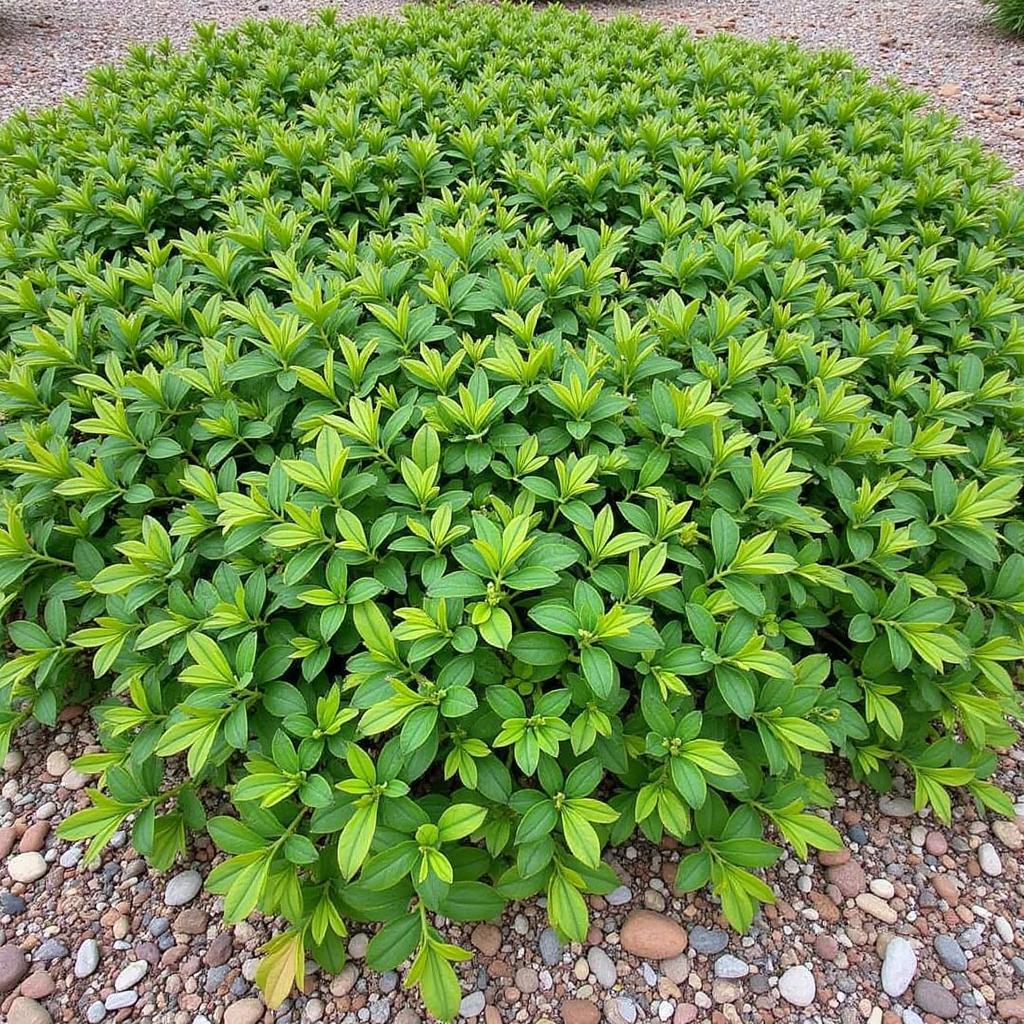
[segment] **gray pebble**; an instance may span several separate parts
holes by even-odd
[[[135,1005],[138,1000],[138,995],[136,991],[131,990],[120,992],[114,992],[107,998],[104,1005],[108,1011],[116,1010]]]
[[[0,893],[0,909],[4,914],[12,916],[17,916],[24,912],[26,908],[26,904],[24,899],[9,892]]]
[[[369,1019],[372,1024],[387,1024],[391,1017],[391,1009],[389,1001],[385,999],[379,999],[369,1003]]]
[[[47,962],[67,956],[68,950],[66,946],[54,938],[50,938],[43,941],[34,952],[33,959],[37,961]]]
[[[102,1001],[98,1000],[90,1004],[86,1012],[86,1019],[89,1024],[98,1024],[106,1017],[106,1007]]]
[[[553,966],[558,964],[561,958],[563,947],[553,929],[548,926],[540,933],[538,944],[541,957],[546,966]]]
[[[230,964],[226,964],[211,968],[207,972],[204,988],[207,993],[212,994],[216,992],[222,984],[230,969]]]
[[[83,979],[95,972],[100,963],[100,949],[96,939],[85,939],[77,951],[74,968],[74,974],[76,978]]]
[[[851,825],[847,831],[848,836],[851,842],[860,845],[865,845],[868,841],[868,835],[865,829],[859,825]]]
[[[913,802],[906,797],[886,795],[880,798],[879,803],[879,809],[881,813],[891,817],[900,818],[907,818],[913,816],[914,812]]]
[[[707,955],[712,955],[720,952],[728,946],[729,937],[727,933],[720,929],[708,929],[702,926],[697,926],[689,933],[689,947],[696,952]]]
[[[164,896],[164,904],[172,907],[183,906],[191,902],[198,894],[202,885],[202,879],[198,872],[193,870],[189,870],[180,873],[172,878],[167,885]]]
[[[483,1013],[485,1005],[485,994],[479,990],[468,994],[462,998],[459,1009],[459,1015],[465,1018],[476,1017]]]
[[[152,937],[157,938],[166,933],[169,927],[169,920],[164,917],[155,917],[149,924],[149,932]]]
[[[638,1017],[638,1009],[633,1000],[626,995],[607,999],[604,1006],[605,1020],[610,1024],[635,1024]]]
[[[947,969],[957,972],[962,972],[967,969],[968,961],[963,949],[955,939],[947,935],[937,935],[934,940],[934,948],[941,962]]]
[[[725,954],[716,960],[714,966],[714,973],[717,978],[728,979],[740,979],[746,977],[750,972],[749,966],[742,960],[730,954]]]
[[[588,965],[600,985],[605,988],[612,988],[617,980],[617,972],[614,963],[605,951],[599,946],[593,946],[588,950],[587,957]]]
[[[631,900],[633,895],[631,890],[625,885],[620,885],[609,893],[604,897],[610,906],[619,906],[624,905]]]
[[[75,867],[80,861],[83,855],[83,848],[80,844],[75,844],[61,854],[59,860],[60,866],[67,869]]]
[[[398,984],[399,978],[397,972],[392,970],[386,972],[381,975],[378,981],[378,985],[382,993],[389,994],[395,990]]]

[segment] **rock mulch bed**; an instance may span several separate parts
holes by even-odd
[[[891,1024],[935,1024],[939,1021],[1024,1020],[1024,802],[1017,822],[988,820],[960,801],[951,828],[915,814],[908,798],[850,790],[831,813],[848,846],[805,864],[786,858],[768,877],[779,897],[745,937],[731,934],[709,896],[675,897],[671,885],[681,851],[636,843],[616,851],[622,886],[604,898],[591,898],[592,926],[586,944],[563,946],[548,927],[540,904],[514,905],[500,922],[448,928],[449,934],[476,950],[476,960],[463,966],[462,1018],[475,1024],[620,1024],[764,1021]],[[377,976],[362,965],[369,936],[358,932],[348,938],[349,963],[337,977],[309,974],[305,992],[274,1012],[265,1009],[252,985],[257,947],[272,933],[265,921],[223,927],[219,902],[199,888],[216,851],[200,843],[191,861],[162,876],[151,872],[118,835],[98,866],[83,868],[82,847],[57,840],[50,826],[85,803],[84,780],[69,762],[95,741],[88,716],[71,710],[57,731],[39,729],[19,739],[4,767],[0,798],[0,1004],[8,1023],[153,1021],[157,1024],[303,1024],[322,1020],[347,1024],[420,1024],[421,1005],[401,987],[400,971]],[[1005,757],[999,781],[1013,794],[1024,794],[1024,746]]]
[[[730,934],[707,895],[677,899],[670,888],[680,851],[637,843],[617,851],[622,886],[606,898],[592,898],[592,926],[586,945],[561,946],[538,903],[513,907],[503,921],[448,931],[479,954],[463,971],[463,1019],[484,1024],[609,1024],[773,1021],[887,1024],[1024,1020],[1024,801],[1017,822],[991,821],[960,801],[952,828],[914,814],[908,799],[852,790],[832,812],[848,848],[806,864],[787,858],[767,879],[780,896],[745,937]],[[272,932],[267,922],[221,925],[219,902],[199,889],[216,851],[201,843],[191,863],[164,877],[152,874],[119,834],[98,866],[82,867],[82,846],[57,842],[51,825],[84,804],[86,780],[69,765],[95,738],[85,715],[71,713],[56,732],[40,729],[18,740],[0,775],[0,1006],[9,1024],[146,1020],[159,1024],[302,1024],[324,1020],[349,1024],[420,1024],[423,1008],[401,988],[399,973],[377,975],[362,969],[368,935],[349,937],[349,965],[336,977],[308,976],[306,991],[274,1013],[264,1008],[252,986],[256,949]],[[871,69],[927,91],[1008,160],[1024,182],[1024,44],[996,36],[981,0],[735,0],[676,0],[645,5],[590,4],[602,18],[627,9],[704,33],[726,30],[753,37],[784,36],[811,46],[844,47]],[[87,68],[122,56],[131,43],[168,36],[184,43],[193,19],[232,23],[248,16],[300,17],[319,4],[296,0],[132,0],[110,5],[57,0],[48,6],[17,2],[0,9],[0,116],[45,105],[80,89]],[[1023,746],[1005,757],[1000,781],[1012,794],[1024,795]],[[397,10],[393,0],[361,0],[340,5],[344,15]]]

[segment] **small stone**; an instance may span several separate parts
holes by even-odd
[[[232,1003],[226,1008],[223,1019],[223,1024],[255,1024],[262,1019],[264,1012],[264,1004],[257,998],[248,998]]]
[[[587,962],[592,972],[600,985],[605,988],[612,988],[617,980],[617,972],[614,963],[605,951],[599,946],[591,946],[587,953]]]
[[[539,987],[539,977],[537,971],[532,968],[523,966],[516,970],[514,978],[516,987],[524,994],[531,994],[537,991]]]
[[[0,913],[14,917],[26,912],[26,903],[20,896],[16,896],[8,892],[0,892]]]
[[[663,961],[659,965],[662,973],[668,980],[677,985],[682,985],[687,979],[691,970],[690,959],[685,955],[681,954]]]
[[[25,954],[18,946],[11,944],[0,945],[0,994],[12,991],[28,973],[29,963]]]
[[[24,762],[24,755],[17,749],[11,748],[5,756],[3,763],[3,769],[6,773],[11,774],[18,773]]]
[[[926,852],[934,856],[942,856],[948,851],[948,844],[945,836],[941,833],[936,831],[932,831],[927,834],[925,842],[925,848]]]
[[[174,907],[183,906],[191,902],[198,894],[202,885],[202,879],[198,872],[193,870],[187,870],[176,875],[168,882],[164,896],[164,902],[167,906]]]
[[[957,96],[962,92],[960,84],[956,83],[943,83],[937,87],[935,91],[938,96],[948,98]]]
[[[561,1004],[561,1016],[563,1024],[599,1024],[601,1014],[596,1005],[592,1001],[581,999],[570,999]]]
[[[714,973],[717,978],[732,979],[743,979],[751,972],[749,966],[742,960],[730,954],[726,954],[719,957],[714,963]]]
[[[148,972],[149,966],[145,960],[137,960],[129,964],[119,972],[114,982],[115,991],[122,992],[135,987]]]
[[[133,1006],[138,1002],[138,993],[132,989],[120,992],[115,992],[105,999],[105,1006],[108,1011],[118,1010]]]
[[[70,761],[67,754],[61,750],[57,750],[50,753],[47,757],[45,763],[46,773],[55,778],[60,778],[70,766]]]
[[[502,942],[502,935],[499,928],[491,924],[481,923],[476,926],[471,934],[471,944],[485,956],[493,957],[499,952]]]
[[[1024,1020],[1024,997],[1018,997],[1013,999],[1003,999],[998,1001],[996,1005],[996,1011],[999,1017],[1004,1020]]]
[[[682,953],[687,947],[687,935],[681,926],[666,916],[647,910],[637,910],[630,913],[620,930],[619,936],[622,948],[627,952],[646,959],[664,960]]]
[[[741,986],[736,981],[727,979],[715,979],[712,985],[712,998],[714,1003],[721,1005],[730,1004],[735,1002],[740,999],[743,993]]]
[[[895,924],[898,919],[898,913],[883,900],[873,893],[861,893],[855,900],[857,906],[871,916],[887,924]]]
[[[722,952],[728,944],[729,938],[728,934],[720,929],[709,929],[699,926],[692,929],[689,935],[689,945],[695,952],[706,955],[712,955]]]
[[[951,906],[956,906],[959,900],[960,892],[960,885],[953,876],[945,873],[937,873],[931,877],[930,881],[935,892],[940,898],[946,900]]]
[[[910,942],[905,938],[898,936],[890,940],[886,948],[881,974],[882,987],[889,996],[897,999],[908,989],[916,973],[918,964],[916,952]]]
[[[789,968],[784,972],[779,981],[779,991],[783,998],[790,1004],[801,1008],[809,1006],[813,1003],[816,993],[816,985],[813,974],[805,965],[796,965]]]
[[[609,893],[604,897],[608,904],[612,906],[617,906],[624,905],[632,899],[632,891],[626,886],[620,885]]]
[[[828,962],[834,961],[838,954],[839,950],[839,946],[837,941],[831,934],[821,933],[815,937],[814,947],[816,954],[822,959]]]
[[[485,1005],[485,997],[484,993],[480,991],[476,991],[464,996],[460,1002],[459,1013],[463,1018],[467,1018],[476,1017],[483,1013]]]
[[[1024,844],[1024,838],[1016,823],[1002,819],[997,819],[992,826],[994,835],[1006,848],[1015,851],[1020,850]]]
[[[48,1011],[34,999],[20,996],[13,1001],[8,1011],[7,1024],[52,1024],[52,1019]]]
[[[935,937],[934,946],[936,953],[943,965],[949,970],[955,972],[961,972],[966,971],[968,964],[967,957],[959,943],[951,936],[940,934]]]
[[[75,978],[83,979],[94,973],[99,966],[100,958],[100,947],[95,939],[90,938],[83,941],[76,954],[74,969]]]
[[[563,948],[553,928],[547,927],[541,933],[538,940],[539,951],[543,962],[550,967],[554,966],[560,962]]]
[[[914,807],[912,801],[906,797],[886,795],[879,800],[879,809],[881,813],[890,817],[901,818],[907,818],[914,815]]]
[[[23,981],[20,988],[20,994],[27,997],[38,1000],[47,998],[55,991],[56,985],[50,974],[46,970],[35,972]]]
[[[25,884],[29,884],[36,881],[44,876],[48,869],[47,863],[39,852],[25,852],[10,858],[7,863],[7,869],[10,876],[13,880]]]
[[[227,963],[233,951],[233,938],[231,932],[221,932],[211,942],[204,957],[204,963],[210,967],[220,967]]]
[[[637,1021],[638,1013],[636,1005],[630,997],[624,995],[607,999],[604,1005],[604,1015],[608,1024],[633,1024]]]
[[[86,1021],[90,1024],[100,1024],[106,1016],[107,1011],[104,1003],[100,1000],[96,1000],[88,1006],[86,1013]]]
[[[867,885],[867,881],[865,873],[858,863],[851,860],[839,865],[828,868],[826,872],[827,881],[836,886],[844,897],[851,898],[855,897],[864,891]]]
[[[46,839],[50,831],[50,825],[48,821],[39,821],[27,828],[19,843],[19,851],[23,853],[32,852],[42,852]]]
[[[978,862],[981,869],[985,874],[991,877],[999,877],[1003,871],[1003,866],[1000,857],[993,844],[989,843],[983,843],[978,850]]]
[[[352,935],[349,941],[347,949],[349,957],[354,960],[360,960],[365,957],[369,942],[369,936],[365,933],[359,932]]]
[[[47,962],[65,957],[68,953],[67,947],[57,939],[51,937],[43,941],[35,950],[33,954],[33,959],[37,961]]]
[[[391,1024],[422,1024],[422,1019],[418,1013],[411,1008],[407,1007],[398,1013]]]
[[[885,900],[891,900],[895,893],[894,886],[888,879],[882,878],[871,879],[869,886],[870,891],[877,896]]]
[[[198,908],[189,908],[179,912],[173,923],[173,931],[185,935],[199,935],[205,933],[210,918],[206,911]]]
[[[914,1002],[918,1008],[926,1013],[930,1013],[944,1020],[954,1020],[959,1014],[959,1004],[955,995],[936,982],[928,979],[922,979],[917,982],[914,991]]]

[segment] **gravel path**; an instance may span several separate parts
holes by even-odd
[[[913,814],[908,801],[851,791],[831,817],[848,842],[846,851],[804,864],[787,859],[767,878],[780,897],[745,937],[731,935],[707,896],[676,899],[670,889],[680,852],[637,843],[616,852],[623,887],[606,899],[592,898],[592,927],[586,945],[561,948],[536,903],[512,907],[501,922],[448,932],[476,949],[479,957],[462,968],[465,1020],[487,1024],[625,1024],[758,1021],[890,1024],[1024,1020],[1024,799],[1018,822],[991,822],[960,801],[952,828]],[[132,854],[121,834],[96,868],[81,869],[82,847],[56,841],[49,827],[85,803],[84,780],[68,764],[95,741],[88,717],[72,711],[57,731],[39,729],[19,738],[0,775],[0,1007],[9,1024],[143,1020],[161,1024],[304,1024],[321,1020],[346,1024],[420,1024],[422,1007],[401,988],[399,975],[363,972],[364,933],[350,937],[350,964],[336,977],[309,976],[307,991],[274,1013],[265,1010],[252,986],[256,949],[272,932],[264,921],[222,927],[219,901],[197,890],[216,852],[204,843],[172,875],[158,876]],[[725,30],[752,37],[788,36],[810,46],[845,48],[879,75],[893,74],[961,117],[963,128],[999,150],[1024,184],[1024,47],[991,31],[981,0],[674,0],[655,4],[590,4],[600,18],[628,9],[706,34]],[[79,91],[88,68],[119,58],[132,43],[168,36],[177,44],[187,41],[193,20],[216,20],[223,25],[252,16],[306,17],[319,4],[297,0],[78,0],[0,0],[0,116],[54,102],[64,93]],[[999,782],[1024,798],[1024,745],[1004,757]],[[352,0],[338,5],[344,15],[398,10],[397,0]]]
[[[840,784],[848,793],[831,814],[848,847],[804,864],[787,858],[767,875],[779,898],[743,937],[730,933],[707,894],[677,898],[670,888],[681,852],[668,842],[660,849],[638,842],[615,851],[622,886],[606,898],[591,898],[591,930],[586,944],[561,947],[536,902],[512,906],[499,923],[447,927],[445,933],[477,950],[475,961],[462,965],[463,1017],[472,1024],[673,1024],[775,1021],[790,1024],[908,1024],[1024,1020],[1024,823],[979,819],[969,803],[959,801],[951,828],[917,815],[903,796],[884,798]],[[82,845],[57,841],[49,826],[86,803],[84,780],[69,763],[95,742],[89,717],[71,708],[56,731],[37,729],[18,739],[0,774],[0,1005],[8,1024],[150,1021],[154,1024],[301,1024],[422,1024],[422,1007],[400,987],[400,973],[377,975],[362,968],[368,935],[356,932],[349,940],[350,963],[337,977],[310,975],[305,991],[275,1013],[265,1009],[252,985],[256,949],[272,932],[263,920],[223,927],[220,901],[198,889],[216,854],[205,842],[169,874],[152,873],[119,835],[94,869],[81,868]],[[1005,756],[998,780],[1011,794],[1024,795],[1024,746]]]

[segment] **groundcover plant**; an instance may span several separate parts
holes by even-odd
[[[603,26],[559,9],[457,6],[411,8],[404,19],[252,24],[224,36],[204,28],[188,53],[134,51],[124,69],[96,71],[87,95],[0,130],[0,408],[2,412],[0,579],[8,654],[0,672],[3,742],[29,717],[52,724],[64,701],[90,699],[103,749],[76,762],[97,778],[88,806],[61,827],[94,857],[120,828],[157,868],[169,868],[194,830],[206,829],[226,856],[208,876],[230,923],[258,910],[284,919],[257,976],[271,1006],[283,1001],[310,954],[331,971],[341,967],[347,923],[383,921],[367,952],[372,968],[401,966],[439,1019],[456,1014],[460,992],[442,922],[494,918],[507,901],[545,893],[551,923],[565,940],[585,938],[586,895],[616,886],[601,850],[639,832],[684,843],[679,891],[711,887],[730,923],[743,930],[772,892],[756,872],[791,847],[835,849],[823,755],[839,754],[854,777],[885,789],[894,766],[912,780],[916,802],[948,820],[955,786],[999,813],[1012,807],[989,779],[1018,703],[1007,664],[1024,656],[1024,527],[1016,508],[1021,479],[1024,204],[999,165],[909,94],[872,84],[843,57],[722,38],[702,43],[624,18]]]

